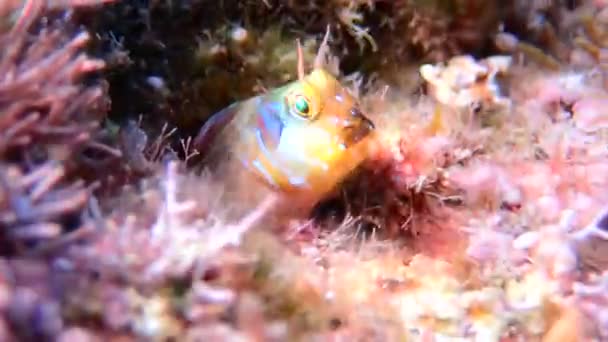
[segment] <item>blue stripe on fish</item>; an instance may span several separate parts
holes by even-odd
[[[257,128],[256,133],[257,142],[261,152],[270,163],[272,167],[280,171],[288,180],[291,185],[297,187],[302,187],[307,185],[306,178],[302,176],[294,175],[287,169],[283,168],[275,159],[265,145],[262,136],[262,132]],[[255,168],[267,179],[269,183],[276,187],[278,185],[272,178],[268,170],[264,169],[263,165],[256,158],[252,163]]]
[[[281,103],[279,102],[261,103],[261,98],[258,102],[258,116],[257,125],[261,132],[264,144],[267,148],[276,149],[279,144],[284,126],[279,115],[281,108]]]

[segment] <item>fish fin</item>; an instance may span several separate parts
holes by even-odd
[[[195,137],[193,146],[201,155],[205,155],[210,149],[210,148],[218,134],[234,119],[240,108],[240,103],[235,103],[212,115],[210,119],[207,120],[200,130],[197,136]]]

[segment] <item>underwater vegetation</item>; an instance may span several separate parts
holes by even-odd
[[[57,11],[61,9],[60,3],[52,2],[48,4],[38,1],[6,1],[0,9],[0,15],[5,25],[0,37],[2,46],[0,70],[0,102],[2,138],[0,143],[2,196],[2,240],[8,244],[3,246],[3,254],[24,244],[53,240],[61,235],[66,229],[73,230],[86,225],[83,215],[88,202],[90,192],[80,173],[88,163],[87,153],[97,153],[104,157],[118,152],[102,143],[100,127],[109,105],[107,94],[107,84],[100,80],[83,83],[106,65],[104,61],[88,57],[82,50],[90,39],[90,33],[65,26],[65,19],[54,14],[44,23],[40,23],[39,15],[46,11]]]
[[[7,0],[0,3],[0,341],[309,341],[326,340],[431,341],[445,339],[480,341],[600,341],[608,339],[608,134],[606,55],[608,31],[608,3],[603,1],[355,0],[223,0]]]

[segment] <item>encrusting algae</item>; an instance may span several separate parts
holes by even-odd
[[[607,114],[605,1],[380,1],[376,0],[288,1],[278,0],[244,1],[177,0],[165,1],[45,0],[0,0],[0,270],[0,341],[9,341],[433,341],[608,341],[608,185]],[[310,73],[304,67],[329,23],[333,39],[326,35]],[[336,57],[329,64],[329,46]]]

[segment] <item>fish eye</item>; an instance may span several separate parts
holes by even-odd
[[[308,102],[305,98],[301,97],[298,97],[295,102],[295,109],[299,112],[304,114],[308,114],[309,110],[309,106]]]
[[[308,99],[304,96],[302,95],[298,95],[294,97],[292,104],[293,111],[298,115],[305,118],[310,118],[312,114],[311,112],[310,103]]]

